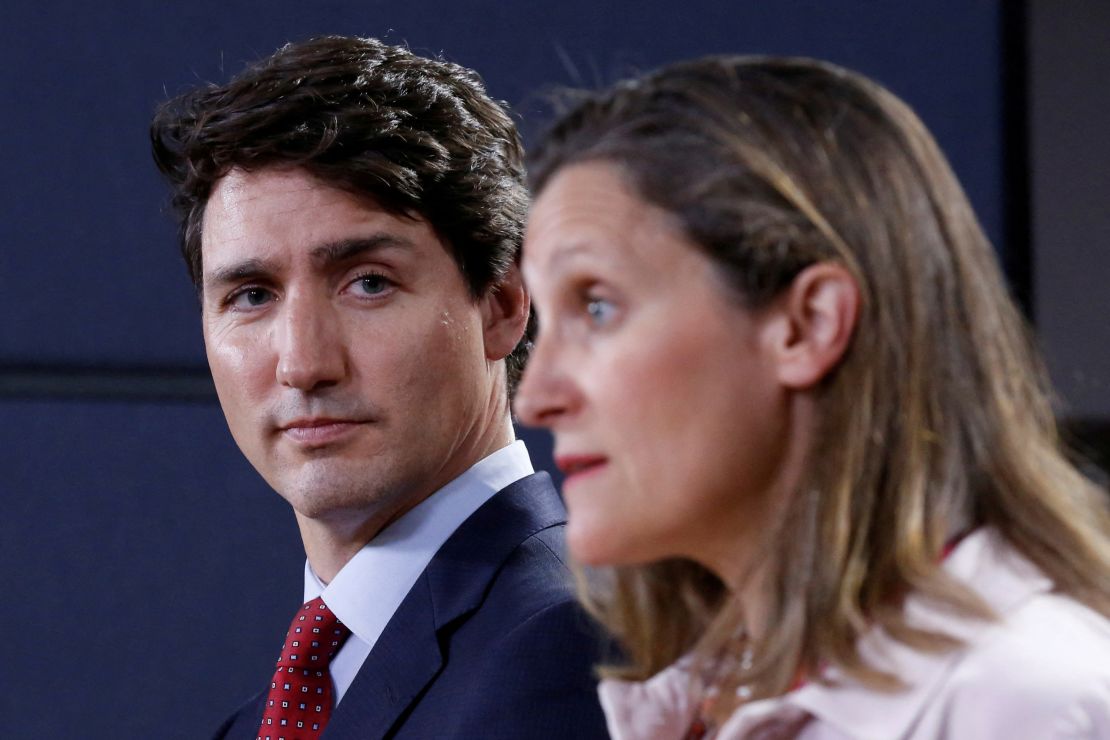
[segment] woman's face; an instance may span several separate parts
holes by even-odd
[[[590,163],[569,166],[555,174],[534,204],[526,233],[523,268],[539,316],[539,335],[517,397],[516,409],[523,423],[549,428],[554,434],[556,462],[565,475],[564,496],[569,510],[568,543],[576,559],[587,564],[634,564],[675,556],[691,557],[720,572],[744,542],[754,542],[768,522],[769,495],[786,449],[787,397],[776,378],[768,346],[777,328],[773,310],[750,312],[742,307],[708,258],[685,237],[669,214],[635,196],[612,164]]]

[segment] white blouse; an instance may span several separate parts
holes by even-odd
[[[796,738],[800,740],[1046,740],[1056,738],[1110,738],[1110,621],[1075,600],[1053,593],[1051,581],[993,531],[980,530],[966,537],[945,561],[944,568],[975,591],[1000,616],[997,622],[958,617],[912,597],[906,604],[910,623],[957,637],[966,644],[958,650],[940,654],[920,653],[875,630],[861,641],[861,654],[869,663],[903,679],[908,688],[889,694],[859,685],[830,670],[824,675],[836,685],[811,682],[788,694],[743,705],[711,736],[716,740],[747,738]],[[678,740],[684,736],[698,708],[683,661],[644,682],[602,681],[599,692],[613,740]]]

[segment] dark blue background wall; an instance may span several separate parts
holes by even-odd
[[[668,61],[713,52],[801,54],[823,57],[871,74],[913,104],[946,149],[992,237],[999,241],[1006,230],[1004,64],[1002,0],[932,0],[928,3],[876,3],[865,0],[625,2],[293,2],[56,2],[6,7],[0,51],[3,208],[0,215],[0,563],[6,672],[0,680],[0,716],[20,720],[0,727],[3,737],[202,738],[228,710],[265,682],[289,614],[300,600],[302,554],[291,514],[240,457],[208,392],[196,309],[164,205],[166,193],[150,162],[146,133],[151,110],[165,96],[210,79],[220,81],[286,41],[324,33],[375,35],[474,67],[483,74],[492,93],[515,106],[526,133],[541,128],[542,92],[554,85],[590,85]]]

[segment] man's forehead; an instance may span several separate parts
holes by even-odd
[[[286,216],[288,220],[296,219],[321,207],[344,205],[374,210],[372,199],[358,199],[345,191],[327,184],[299,168],[271,168],[255,171],[247,171],[236,168],[217,181],[207,202],[202,227],[204,231],[260,219]]]
[[[417,219],[397,219],[379,206],[371,197],[359,197],[326,183],[299,169],[267,169],[250,172],[234,169],[218,181],[207,203],[202,224],[202,247],[255,236],[270,240],[285,236],[312,235],[319,242],[338,241],[346,237],[349,229],[364,222],[378,224],[406,221],[416,224]],[[405,231],[405,224],[397,223],[400,230]]]

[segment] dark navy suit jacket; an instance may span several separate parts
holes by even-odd
[[[325,740],[359,740],[375,738],[514,738],[607,738],[592,671],[603,645],[599,632],[582,613],[574,598],[564,552],[565,510],[546,472],[520,480],[497,493],[461,525],[441,548],[397,610],[338,706],[323,734]],[[217,740],[256,739],[266,695],[265,690],[238,710],[216,733]]]

